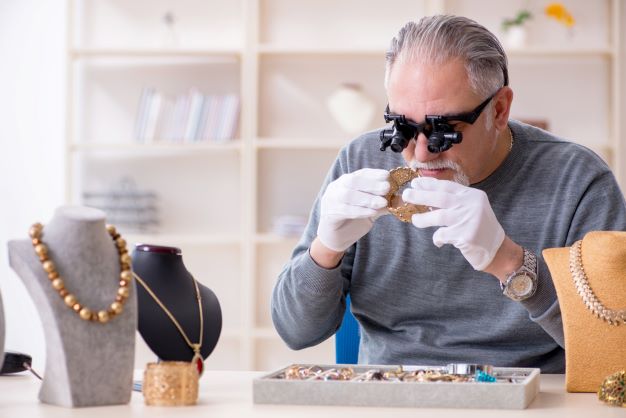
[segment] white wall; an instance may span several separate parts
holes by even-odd
[[[6,243],[8,239],[26,239],[29,225],[38,220],[45,222],[49,220],[55,207],[63,203],[63,170],[65,69],[64,65],[65,41],[65,1],[19,0],[1,0],[0,5],[0,245],[0,288],[4,304],[6,330],[5,349],[25,352],[33,356],[33,366],[43,372],[45,357],[45,344],[38,314],[20,279],[8,266]]]

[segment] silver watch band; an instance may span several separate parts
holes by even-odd
[[[524,251],[524,260],[521,267],[509,274],[504,282],[500,282],[500,288],[505,296],[517,302],[527,299],[534,295],[537,288],[537,256],[527,249],[522,247]],[[521,284],[522,288],[519,287]]]
[[[523,262],[520,268],[508,274],[504,282],[501,281],[500,284],[501,290],[504,291],[509,280],[514,276],[520,273],[525,272],[531,273],[536,280],[538,272],[536,257],[531,251],[523,247]]]
[[[526,270],[537,275],[537,265],[536,256],[527,249],[523,247],[524,258],[523,263],[521,268]]]

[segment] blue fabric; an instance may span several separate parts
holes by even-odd
[[[342,323],[335,335],[336,363],[339,364],[357,364],[360,338],[359,331],[359,327],[357,322],[351,311],[351,302],[349,294],[346,298],[346,308],[342,322]]]

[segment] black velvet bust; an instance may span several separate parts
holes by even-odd
[[[191,274],[185,269],[180,248],[143,244],[137,244],[132,255],[132,269],[151,289],[176,319],[192,343],[197,343],[199,338],[200,322],[196,293]],[[171,361],[191,361],[194,354],[172,321],[141,284],[137,282],[138,318],[138,329],[143,339],[159,359]],[[212,291],[198,281],[202,302],[204,321],[204,330],[201,351],[202,356],[205,360],[214,349],[221,333],[222,317],[218,299]]]

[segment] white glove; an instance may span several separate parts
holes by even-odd
[[[369,231],[377,218],[387,213],[387,201],[384,197],[391,187],[388,180],[389,172],[385,170],[364,168],[351,173],[345,174],[329,184],[321,200],[320,219],[317,234],[321,243],[329,249],[340,252],[344,251]]]
[[[483,191],[469,187],[450,181],[424,177],[412,180],[411,187],[404,191],[402,196],[404,201],[416,204],[439,208],[422,214],[416,214],[412,216],[412,224],[419,228],[442,226],[433,235],[433,242],[439,248],[444,244],[451,244],[458,248],[475,270],[482,271],[490,265],[505,238],[505,234],[492,209],[487,196]]]

